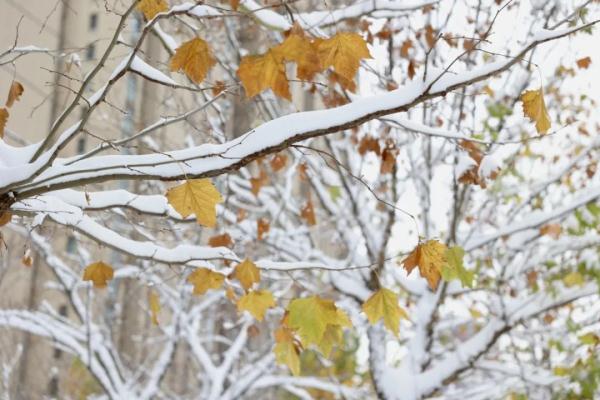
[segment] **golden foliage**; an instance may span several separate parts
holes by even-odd
[[[185,218],[194,213],[198,223],[208,227],[214,227],[216,224],[216,204],[224,201],[220,194],[209,179],[195,179],[193,180],[188,180],[184,183],[168,190],[166,196],[169,203],[181,216]]]
[[[200,83],[205,79],[207,74],[210,69],[216,62],[208,45],[202,38],[195,38],[184,43],[176,49],[175,53],[172,57],[170,63],[170,69],[173,71],[183,71],[194,83]]]
[[[85,268],[83,278],[84,281],[92,281],[95,288],[104,288],[107,286],[107,282],[113,279],[114,273],[113,268],[109,265],[105,263],[100,261],[101,262],[96,262],[89,265]]]

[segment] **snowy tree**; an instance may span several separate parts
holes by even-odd
[[[20,267],[8,261],[1,274],[39,262],[53,277],[45,283],[66,300],[73,315],[65,317],[50,300],[29,308],[1,307],[0,335],[20,330],[47,339],[49,345],[72,356],[90,384],[63,390],[64,396],[119,399],[362,398],[398,399],[593,398],[600,395],[599,316],[600,185],[597,178],[598,134],[595,30],[600,14],[598,1],[450,0],[303,2],[128,0],[102,3],[102,11],[114,17],[113,35],[94,65],[75,78],[79,54],[18,42],[0,53],[0,64],[19,70],[18,61],[41,52],[57,61],[57,86],[76,84],[49,129],[38,128],[30,144],[10,116],[28,94],[27,84],[14,79],[0,114],[0,230],[5,256],[25,248]],[[116,118],[127,122],[135,108],[125,95],[133,78],[160,94],[160,102],[138,119],[139,130],[123,122],[116,137],[109,131]],[[2,390],[10,399],[14,371],[25,345],[2,354]],[[62,231],[74,237],[74,252],[66,252],[57,246]],[[71,145],[84,136],[95,144],[74,155]],[[147,42],[158,42],[161,52],[151,54]],[[136,317],[149,323],[127,328]]]

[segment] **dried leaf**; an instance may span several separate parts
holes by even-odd
[[[0,108],[0,138],[1,140],[4,136],[4,130],[9,117],[9,114],[6,108]]]
[[[238,10],[240,2],[240,0],[230,0],[230,5],[233,10],[236,11]]]
[[[225,277],[223,274],[215,272],[209,269],[205,268],[196,268],[187,278],[187,282],[192,284],[194,287],[193,294],[197,295],[201,295],[205,293],[210,289],[217,289],[221,287],[224,281]]]
[[[279,153],[278,152],[270,161],[270,165],[273,171],[277,172],[278,171],[284,168],[287,162],[287,156],[283,154]]]
[[[5,211],[0,214],[0,227],[10,223],[10,222],[12,218],[12,214],[8,211]]]
[[[27,267],[31,267],[33,264],[33,258],[31,254],[31,250],[29,249],[27,249],[21,259],[21,263],[25,266]]]
[[[261,278],[260,277],[260,270],[253,262],[248,259],[246,259],[235,267],[234,271],[232,275],[235,279],[239,280],[243,288],[247,291],[252,287],[254,283],[259,283]]]
[[[413,44],[412,40],[408,39],[407,39],[405,40],[404,40],[400,49],[400,55],[404,58],[408,58],[409,56],[409,51],[412,47],[413,49]]]
[[[107,286],[107,282],[113,279],[114,273],[113,268],[109,265],[105,263],[100,261],[101,262],[96,262],[89,265],[85,268],[83,278],[84,281],[92,281],[95,288],[104,288]]]
[[[224,233],[220,235],[215,235],[209,238],[208,242],[209,246],[214,247],[230,247],[233,243],[232,239],[228,233]]]
[[[301,210],[301,216],[306,222],[308,226],[312,226],[316,225],[316,218],[312,201],[309,199],[305,205]]]
[[[588,55],[588,57],[582,58],[576,61],[577,65],[580,69],[587,69],[591,63],[591,59]]]
[[[188,180],[184,183],[168,190],[166,196],[169,203],[181,216],[185,218],[194,213],[198,223],[208,227],[214,227],[216,224],[216,204],[224,201],[220,194],[209,179],[194,179]]]
[[[540,235],[547,235],[556,240],[559,238],[562,232],[562,228],[560,224],[547,224],[541,227],[540,230]]]
[[[168,11],[169,7],[166,0],[141,0],[137,7],[139,11],[143,13],[146,19],[146,20],[150,20],[154,18],[158,13]]]
[[[263,239],[265,235],[269,232],[270,228],[270,224],[269,221],[264,218],[261,218],[257,220],[257,238],[259,241]]]
[[[202,38],[195,38],[184,43],[176,49],[175,53],[172,57],[170,63],[170,69],[173,71],[183,71],[190,79],[196,83],[201,83],[205,78],[209,70],[216,62],[208,45]]]
[[[538,133],[543,134],[547,133],[551,126],[551,124],[544,100],[543,95],[543,91],[541,88],[538,90],[532,90],[524,92],[521,96],[521,100],[523,103],[523,112],[531,121],[536,123],[536,129]]]
[[[383,318],[386,327],[397,336],[399,332],[399,323],[401,318],[408,319],[406,312],[398,305],[398,295],[389,289],[381,288],[376,292],[362,305],[362,309],[366,314],[370,324],[374,324]]]
[[[20,96],[23,94],[24,90],[22,84],[16,81],[13,81],[11,85],[6,103],[6,107],[9,108],[13,105],[15,101],[19,101],[20,100]]]
[[[257,291],[251,291],[240,298],[237,303],[238,312],[247,311],[255,318],[259,321],[262,321],[267,310],[267,309],[275,307],[276,304],[273,296],[271,292],[266,290],[261,290]]]

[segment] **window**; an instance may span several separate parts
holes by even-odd
[[[86,60],[91,60],[95,59],[95,43],[91,43],[87,46],[86,51]]]
[[[81,137],[78,139],[77,146],[77,152],[78,154],[82,154],[85,152],[86,146],[86,139],[85,137]]]
[[[89,29],[90,31],[94,31],[97,29],[98,25],[98,14],[96,13],[92,13],[89,18]]]
[[[66,250],[68,253],[73,254],[75,253],[76,249],[76,242],[74,237],[73,236],[69,236],[67,241]]]

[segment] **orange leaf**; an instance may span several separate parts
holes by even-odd
[[[587,69],[591,63],[591,59],[588,55],[588,57],[582,58],[576,61],[577,65],[580,69]]]
[[[309,199],[301,211],[301,217],[306,221],[309,226],[313,226],[316,225],[316,218],[315,216],[313,204],[311,200]]]
[[[241,80],[248,97],[253,97],[265,90],[271,88],[276,95],[291,101],[291,95],[285,71],[285,65],[281,54],[273,49],[269,49],[265,54],[261,55],[246,56],[242,58],[238,69],[237,74]]]
[[[8,111],[4,108],[0,108],[0,139],[4,137],[4,131],[6,124],[8,120],[9,115]]]
[[[269,221],[264,218],[260,218],[257,222],[257,238],[258,240],[262,240],[267,233],[268,233],[270,229],[270,225]]]
[[[276,154],[270,161],[270,165],[273,171],[277,172],[285,167],[287,161],[287,157],[283,154]]]
[[[240,0],[230,0],[230,4],[231,8],[235,11],[237,11],[240,3]]]
[[[169,7],[166,0],[141,0],[137,7],[139,11],[143,13],[146,19],[146,20],[150,20],[154,18],[158,13],[168,11]]]
[[[210,237],[208,241],[209,246],[214,247],[228,247],[232,245],[233,243],[231,238],[229,234],[227,233],[223,233],[223,234]]]
[[[195,38],[178,46],[170,62],[170,69],[173,71],[184,71],[189,78],[196,83],[202,82],[205,78],[209,70],[216,62],[208,45],[202,38]]]
[[[20,96],[23,94],[24,90],[22,84],[16,81],[13,81],[11,85],[6,103],[6,107],[9,108],[13,105],[15,101],[19,101],[20,100]]]
[[[540,228],[540,235],[547,235],[556,240],[559,238],[562,232],[562,227],[558,224],[546,224]]]
[[[316,41],[317,48],[319,57],[321,61],[321,68],[325,69],[331,66],[334,68],[335,72],[349,80],[353,80],[358,70],[360,64],[360,60],[366,58],[372,58],[364,40],[361,36],[355,33],[339,33],[328,39]]]
[[[113,279],[114,273],[113,268],[109,265],[103,262],[96,262],[87,266],[84,271],[83,280],[86,281],[92,281],[94,287],[99,288],[104,288],[107,286],[107,282]]]
[[[288,32],[286,40],[274,49],[284,60],[296,62],[297,66],[297,75],[300,80],[311,80],[317,72],[321,70],[320,62],[315,43],[310,40],[305,34],[301,27],[296,23]]]
[[[5,211],[0,214],[0,227],[5,225],[9,223],[10,222],[12,218],[12,214],[10,212],[6,211]]]
[[[446,264],[446,254],[447,246],[436,240],[430,240],[424,243],[419,243],[416,247],[402,263],[408,274],[410,274],[414,268],[418,266],[421,276],[425,278],[432,290],[436,290],[441,276],[442,267]]]

